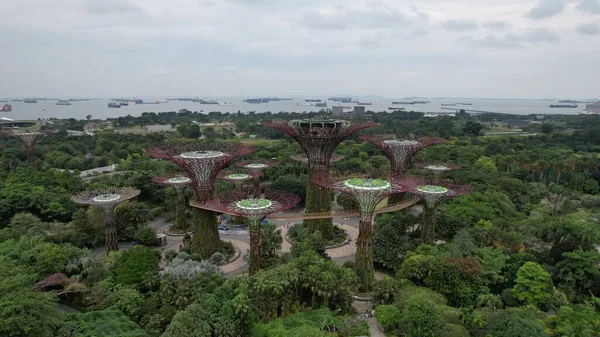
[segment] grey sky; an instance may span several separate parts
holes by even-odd
[[[0,96],[172,96],[330,95],[334,94],[400,96],[543,97],[598,97],[600,88],[594,81],[600,77],[600,0],[425,0],[417,1],[387,0],[86,0],[1,0],[0,5],[0,77]]]

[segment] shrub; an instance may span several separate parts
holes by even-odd
[[[373,305],[388,304],[392,304],[394,301],[394,297],[400,288],[399,282],[395,279],[385,276],[383,279],[376,281],[374,286],[373,293]]]
[[[210,262],[215,265],[219,266],[225,263],[226,262],[226,258],[223,254],[219,252],[215,252],[212,256],[211,255]]]
[[[134,236],[134,240],[139,243],[146,246],[154,246],[156,243],[156,230],[152,228],[148,227],[144,227],[137,230]]]
[[[195,278],[199,274],[203,273],[212,274],[219,274],[220,272],[219,268],[215,265],[207,261],[197,261],[190,259],[185,260],[182,258],[180,258],[181,254],[172,260],[164,269],[161,273],[161,275],[169,275],[175,278],[187,278],[191,279]]]
[[[444,323],[443,318],[443,313],[440,307],[428,298],[423,296],[415,296],[407,301],[401,313],[400,325],[406,337],[433,337],[437,336],[437,332],[441,329]]]
[[[392,305],[378,305],[375,310],[375,317],[382,328],[387,332],[391,332],[397,330],[400,319],[401,312],[396,306]]]
[[[491,316],[487,327],[489,335],[496,337],[547,337],[543,327],[531,313],[524,310],[512,309],[508,309],[499,312]]]
[[[159,269],[158,264],[159,262],[158,253],[149,248],[141,246],[134,246],[131,250],[123,251],[118,257],[116,263],[117,266],[115,270],[116,282],[123,285],[134,285],[139,286],[150,273],[157,274]]]
[[[232,242],[226,241],[221,240],[221,247],[219,251],[227,258],[228,258],[232,257],[235,253],[235,249]]]
[[[470,335],[468,330],[464,327],[460,325],[454,324],[445,324],[438,332],[435,337],[469,337]]]

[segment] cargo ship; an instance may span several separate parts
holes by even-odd
[[[365,106],[372,105],[372,103],[370,102],[358,102],[357,105]]]
[[[199,100],[200,104],[210,104],[217,105],[219,104],[218,101],[214,100],[207,100],[209,101],[201,99]]]
[[[112,108],[119,108],[121,107],[121,103],[113,102],[111,102],[107,104],[107,107]]]
[[[217,105],[222,106],[234,106],[236,105],[230,102],[222,102],[224,103],[220,103]]]
[[[325,102],[320,102],[318,103],[317,103],[313,106],[318,107],[327,107],[327,103]]]
[[[327,99],[333,101],[334,101],[342,103],[350,103],[352,102],[352,98],[350,97],[331,97]]]
[[[576,104],[552,104],[548,107],[553,108],[576,108],[579,106]]]
[[[583,110],[588,114],[600,114],[600,101],[597,102],[588,104],[587,104],[585,109]]]
[[[259,98],[254,98],[250,99],[245,99],[244,102],[251,104],[258,104],[262,103],[263,99]]]
[[[389,106],[388,109],[391,110],[405,110],[405,108],[399,107]]]
[[[412,101],[394,101],[393,100],[392,105],[413,105],[416,104]]]
[[[5,104],[0,110],[2,112],[11,112],[12,110],[12,106],[8,104]]]
[[[319,103],[323,100],[317,99],[305,99],[305,102],[314,103]]]
[[[441,106],[456,106],[456,103],[444,103],[446,104],[441,104]]]
[[[412,102],[415,104],[426,104],[431,103],[427,100],[413,100]]]
[[[32,98],[27,98],[22,101],[25,103],[37,103],[37,100]]]
[[[313,106],[313,104],[306,102],[299,102],[298,101],[297,106]]]
[[[157,101],[151,102],[145,102],[141,99],[136,99],[135,102],[135,104],[159,104],[161,103]]]
[[[54,104],[56,105],[71,105],[71,104],[70,100],[57,100],[59,101]]]

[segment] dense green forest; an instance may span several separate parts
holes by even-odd
[[[280,246],[273,225],[263,227],[263,251],[269,267],[251,276],[225,277],[215,265],[192,254],[160,251],[151,247],[154,233],[145,226],[157,217],[172,219],[175,208],[175,190],[152,182],[153,176],[179,170],[174,164],[149,158],[145,153],[149,147],[179,141],[240,142],[256,146],[256,151],[243,159],[276,159],[280,164],[267,170],[261,182],[305,198],[307,166],[289,160],[290,155],[302,153],[299,145],[279,131],[262,126],[262,121],[318,117],[324,114],[248,114],[196,113],[188,111],[146,114],[92,122],[104,126],[92,136],[70,137],[65,130],[82,130],[89,121],[53,120],[57,132],[39,139],[34,150],[36,167],[28,166],[22,144],[7,135],[1,135],[0,188],[0,336],[274,336],[368,336],[367,323],[359,318],[352,304],[358,285],[352,262],[339,266],[325,255],[318,234],[294,245],[290,253],[274,255]],[[469,116],[465,114],[427,118],[418,112],[369,113],[363,118],[379,123],[378,127],[365,130],[362,134],[409,134],[446,138],[446,142],[420,151],[413,162],[456,163],[462,167],[445,177],[472,187],[472,193],[444,202],[437,211],[437,245],[421,244],[418,224],[423,220],[419,208],[377,215],[373,236],[374,258],[377,269],[385,276],[377,280],[372,294],[376,320],[389,336],[422,337],[521,337],[600,337],[600,252],[600,119],[596,116],[510,116],[533,121],[524,129],[529,135],[485,136],[485,132],[503,124],[501,116]],[[95,249],[104,245],[104,219],[98,210],[74,204],[70,196],[82,191],[110,186],[130,186],[142,191],[135,200],[121,204],[115,213],[119,241],[141,244],[104,256]],[[354,136],[340,144],[336,152],[346,158],[331,165],[334,172],[384,176],[391,165],[380,149]],[[174,133],[120,134],[114,130],[152,124],[176,125]],[[81,171],[117,163],[115,172],[81,177]],[[82,311],[70,314],[59,309],[58,303]],[[232,188],[225,182],[217,181],[217,192]],[[338,203],[348,209],[355,206],[339,197]],[[413,166],[409,172],[420,177],[424,172]]]

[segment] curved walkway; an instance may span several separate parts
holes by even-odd
[[[348,243],[342,246],[334,248],[329,249],[325,250],[329,257],[333,259],[342,258],[356,255],[356,241],[358,237],[359,231],[355,226],[344,224],[336,223],[334,224],[346,231],[349,235],[350,239]],[[283,240],[281,252],[285,253],[291,251],[291,245],[285,238],[290,226],[294,224],[292,223],[284,225],[280,227]]]

